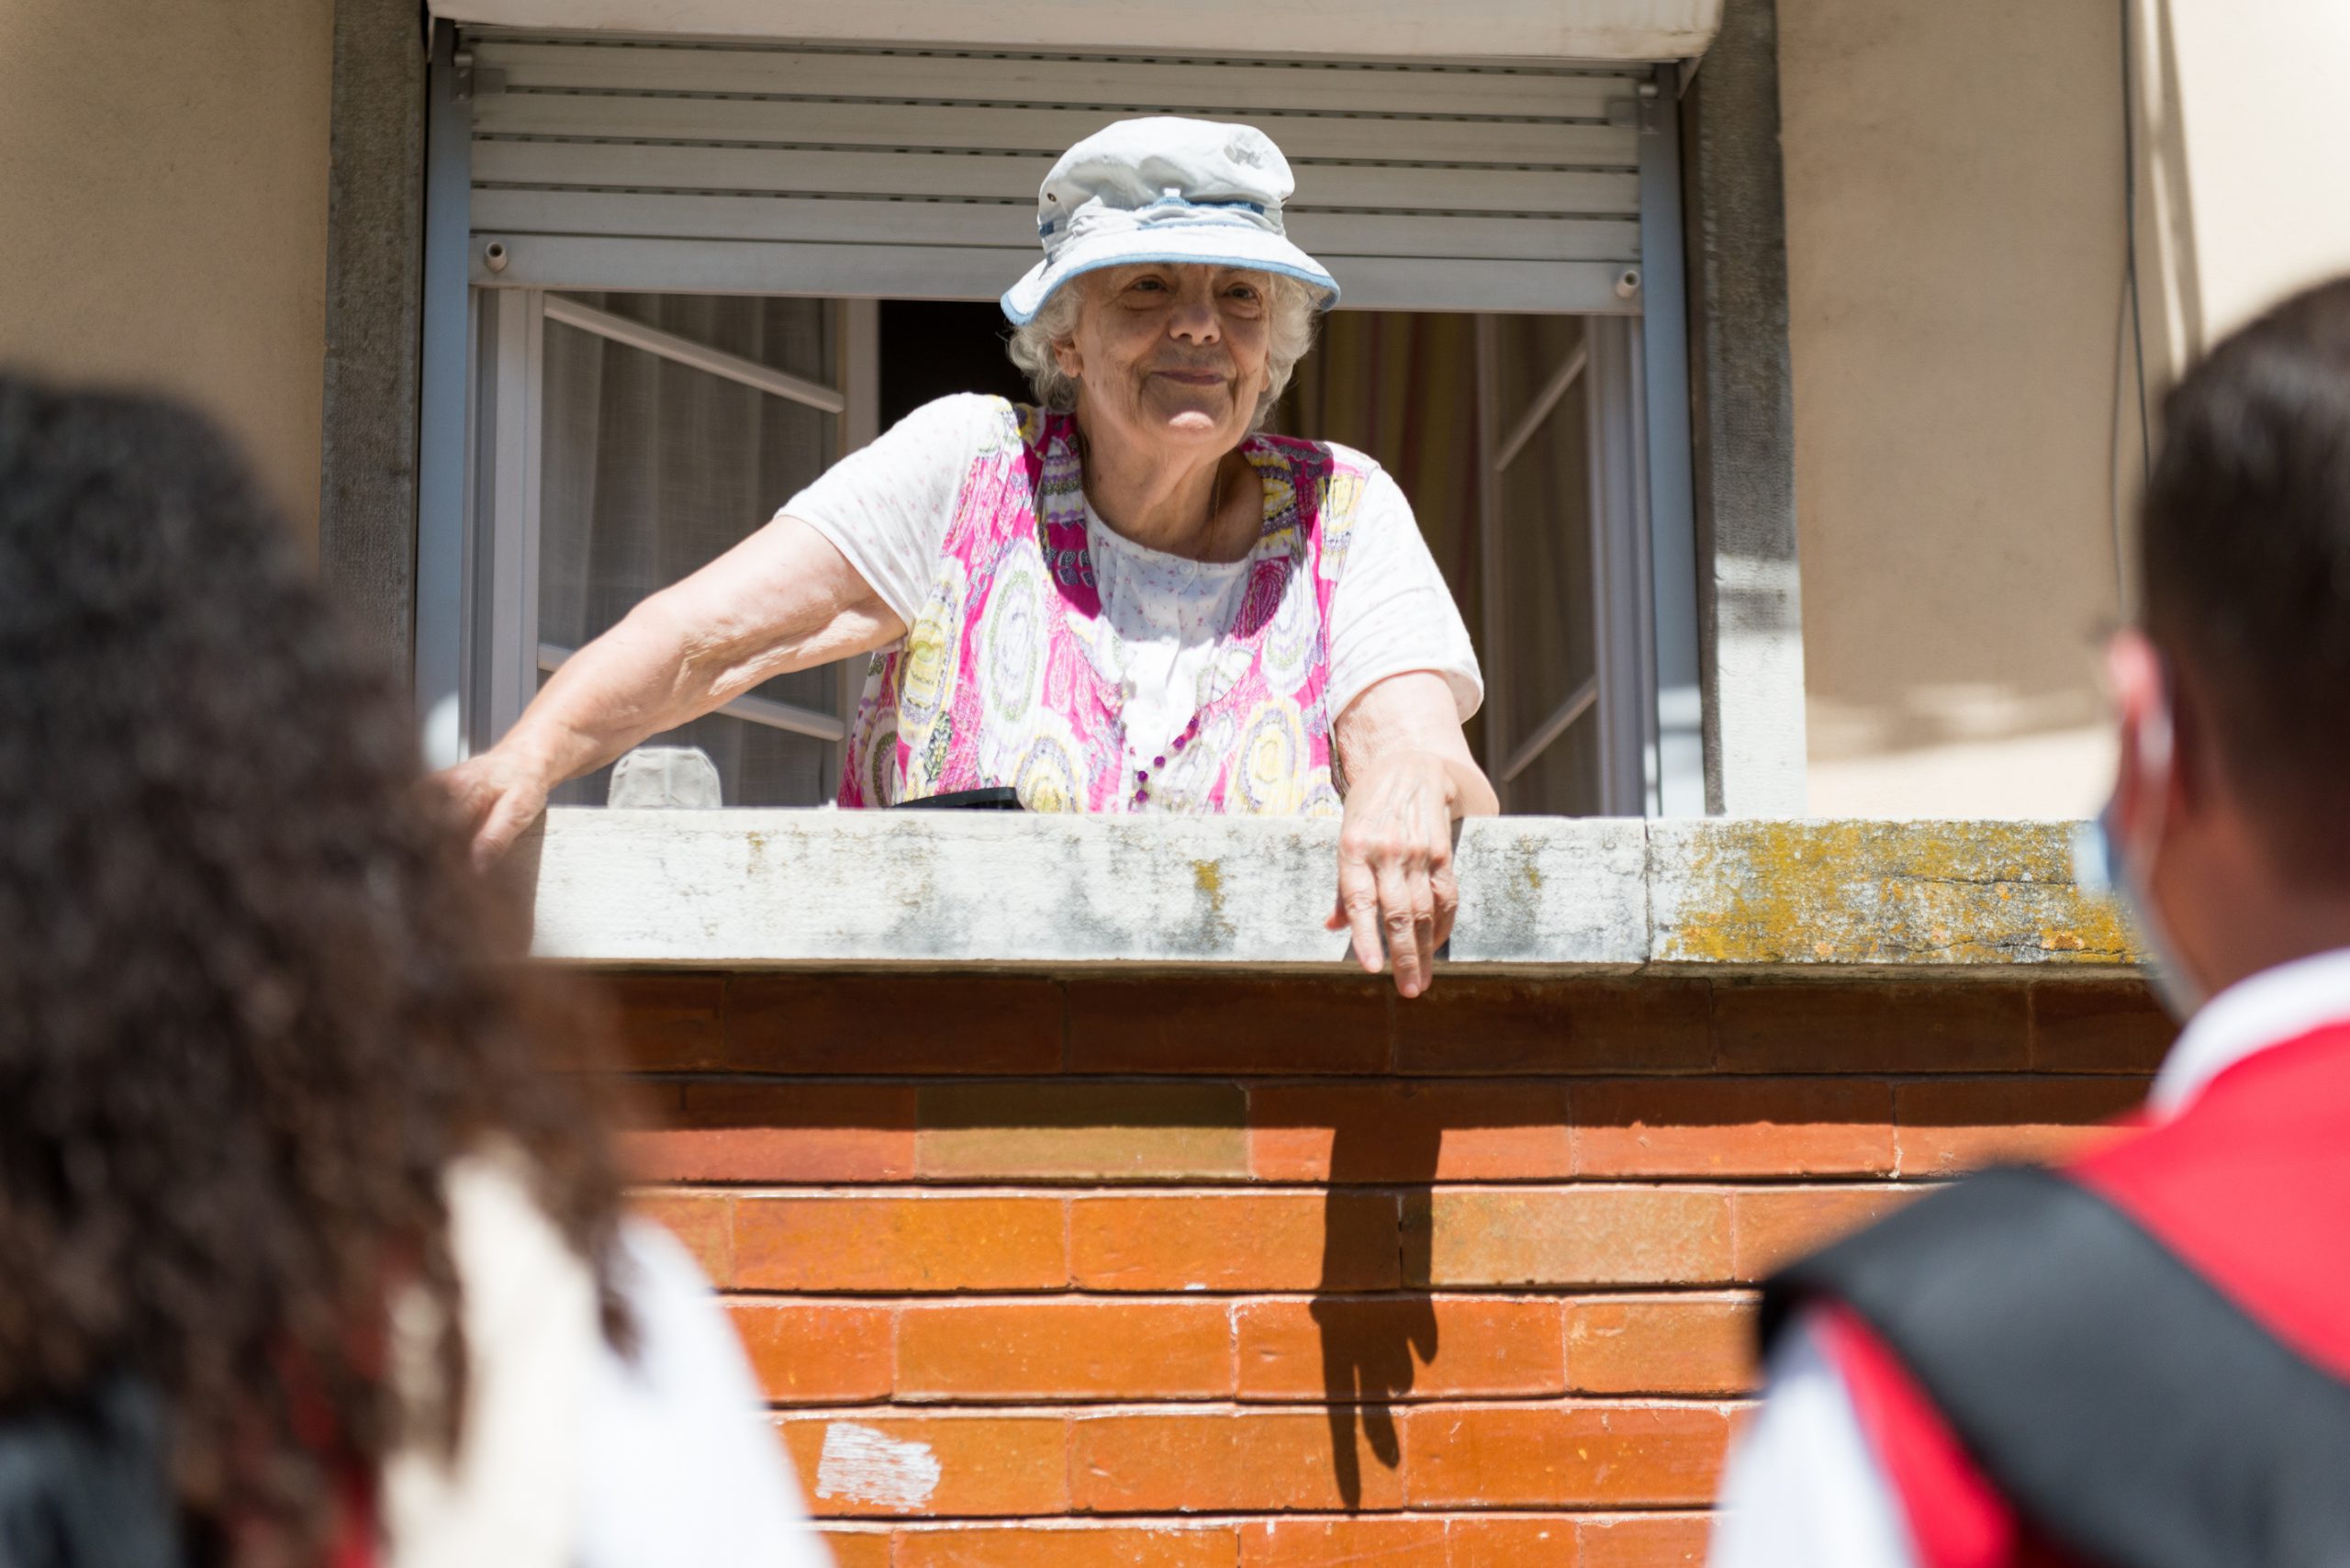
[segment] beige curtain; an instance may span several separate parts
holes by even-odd
[[[1301,364],[1273,423],[1284,433],[1340,442],[1365,452],[1387,468],[1412,504],[1419,526],[1475,640],[1482,637],[1481,567],[1478,554],[1479,471],[1476,421],[1474,318],[1464,314],[1341,311],[1325,318],[1317,345]],[[1483,714],[1470,727],[1471,745],[1483,756]],[[1479,644],[1481,662],[1491,655]]]
[[[1468,625],[1482,665],[1490,673],[1506,660],[1505,708],[1480,713],[1469,725],[1469,741],[1513,812],[1581,815],[1597,810],[1599,779],[1595,722],[1586,713],[1505,785],[1500,775],[1512,749],[1539,728],[1592,673],[1594,661],[1586,402],[1580,381],[1560,398],[1515,454],[1498,482],[1505,646],[1486,646],[1479,524],[1483,471],[1478,435],[1476,318],[1465,313],[1339,312],[1326,319],[1317,346],[1300,365],[1273,423],[1282,432],[1344,442],[1375,457],[1399,481]],[[1583,322],[1570,316],[1509,316],[1497,321],[1497,443],[1506,440],[1531,410],[1540,391],[1581,346]]]

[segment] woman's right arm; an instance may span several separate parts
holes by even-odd
[[[835,546],[807,521],[782,514],[694,575],[643,600],[621,622],[577,652],[554,673],[512,729],[493,748],[448,770],[441,778],[471,843],[475,862],[484,867],[504,854],[538,817],[554,786],[612,761],[646,738],[705,714],[775,676],[869,651],[901,637],[904,623]]]

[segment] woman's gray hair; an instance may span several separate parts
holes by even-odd
[[[1077,404],[1078,378],[1062,372],[1053,347],[1072,338],[1085,299],[1090,274],[1082,274],[1056,290],[1029,321],[1014,329],[1007,344],[1011,359],[1027,376],[1039,404],[1059,411],[1072,411]],[[1281,274],[1265,274],[1268,306],[1267,382],[1251,421],[1251,429],[1262,424],[1290,381],[1295,366],[1311,346],[1319,314],[1315,291],[1302,281]]]

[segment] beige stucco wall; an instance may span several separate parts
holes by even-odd
[[[2139,464],[2135,393],[2118,363],[2123,277],[2121,24],[2107,0],[1778,0],[1811,810],[1818,814],[2073,814],[2095,804],[2109,769],[2093,656],[2096,635],[2119,614],[2115,475],[2125,509]],[[2290,288],[2350,263],[2350,8],[2334,0],[2139,0],[2141,261],[2154,395],[2184,356]]]
[[[2094,0],[1779,0],[1798,528],[1804,593],[1811,810],[1819,814],[2066,814],[2094,803],[2097,756],[2003,757],[2020,739],[2082,730],[2098,718],[2092,638],[2117,606],[2108,463],[2115,417],[2115,347],[2123,259],[2118,25],[2113,6]]]
[[[246,442],[265,481],[312,538],[318,513],[332,0],[0,0],[0,363],[75,379],[159,386],[204,404]]]
[[[2150,147],[2149,237],[2169,258],[2170,330],[2203,347],[2275,300],[2316,279],[2350,271],[2350,6],[2335,0],[2140,0],[2146,6],[2147,113],[2156,123]]]

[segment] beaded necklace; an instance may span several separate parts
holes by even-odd
[[[1163,770],[1169,765],[1170,754],[1179,757],[1201,731],[1203,710],[1196,706],[1187,724],[1169,743],[1168,751],[1155,755],[1148,767],[1134,765],[1135,785],[1130,796],[1130,805],[1146,805],[1150,798],[1149,781],[1153,769]],[[1225,476],[1225,466],[1226,459],[1220,459],[1212,488],[1210,502],[1203,522],[1203,535],[1212,539],[1221,510]],[[1076,432],[1080,472],[1090,454],[1088,442],[1080,426]]]

